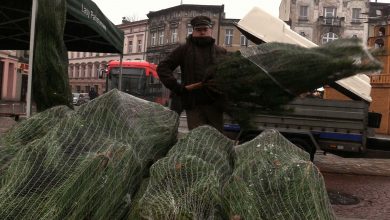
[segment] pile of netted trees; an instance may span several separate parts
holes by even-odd
[[[38,114],[14,127],[0,141],[0,219],[125,219],[129,208],[133,202],[132,197],[137,190],[143,176],[147,175],[150,164],[165,154],[173,144],[177,136],[178,116],[174,113],[157,104],[148,102],[117,91],[111,91],[100,98],[82,106],[78,111],[74,111],[65,106],[55,107]]]
[[[177,141],[177,130],[179,119],[177,114],[155,103],[148,102],[118,91],[114,90],[82,106],[76,112],[64,106],[55,107],[38,114],[18,124],[0,138],[0,219],[232,219],[334,219],[321,174],[309,159],[309,155],[290,143],[276,131],[266,131],[251,141],[238,146],[233,146],[233,142],[211,127],[206,126],[195,129]]]

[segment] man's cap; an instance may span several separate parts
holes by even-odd
[[[190,22],[193,28],[198,27],[204,26],[211,27],[211,19],[209,17],[205,16],[197,16],[192,19],[191,20]]]

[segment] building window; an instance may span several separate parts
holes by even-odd
[[[326,7],[325,6],[324,11],[325,24],[333,24],[335,22],[334,19],[336,16],[336,8],[332,7]]]
[[[299,15],[299,20],[302,20],[307,21],[308,19],[308,6],[300,6]]]
[[[374,47],[377,48],[382,48],[384,46],[384,42],[383,39],[377,39],[376,38]]]
[[[75,78],[80,78],[80,74],[79,70],[80,72],[79,66],[76,66],[74,76],[75,74]]]
[[[233,35],[233,29],[226,29],[225,32],[225,45],[232,45]]]
[[[151,36],[151,45],[154,46],[156,45],[156,32],[153,32]]]
[[[377,17],[381,17],[382,15],[382,11],[380,10],[376,10],[376,15]]]
[[[192,35],[193,29],[192,27],[188,27],[187,30],[187,35],[188,37],[191,33]]]
[[[322,38],[322,44],[325,44],[333,41],[337,39],[338,39],[338,37],[335,33],[329,32],[325,34],[324,34]]]
[[[133,41],[128,41],[128,53],[132,53],[133,51]]]
[[[240,39],[240,45],[243,46],[248,46],[248,40],[245,36],[241,34]]]
[[[163,45],[164,43],[164,31],[160,31],[162,32],[159,32],[159,45]]]
[[[137,48],[137,52],[142,52],[142,40],[138,40]]]
[[[352,23],[360,23],[360,18],[359,20],[360,16],[361,10],[360,8],[353,8],[352,11]]]
[[[86,74],[85,76],[85,66],[83,66],[85,65],[81,66],[81,71],[80,78],[85,78]]]
[[[380,27],[378,32],[378,36],[385,36],[385,32],[386,32],[384,27]]]
[[[175,28],[171,30],[171,43],[176,43],[177,41],[177,28]]]

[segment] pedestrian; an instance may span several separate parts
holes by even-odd
[[[95,99],[98,95],[98,93],[93,89],[95,88],[90,88],[89,95],[90,100],[91,100]]]
[[[212,23],[210,18],[206,16],[197,16],[190,20],[193,31],[187,38],[185,44],[182,44],[175,49],[163,60],[159,64],[157,68],[157,72],[162,83],[176,95],[180,96],[183,108],[186,112],[189,131],[190,130],[202,125],[210,125],[222,132],[223,126],[223,102],[224,98],[222,94],[209,89],[203,85],[206,80],[212,80],[215,70],[215,66],[220,58],[226,54],[226,49],[219,46],[215,45],[215,40],[212,36]],[[174,77],[173,72],[179,66],[181,70],[181,83]]]

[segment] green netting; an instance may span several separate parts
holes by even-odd
[[[162,155],[165,155],[176,139],[178,123],[178,115],[160,105],[142,100],[118,91],[114,90],[83,106],[77,111],[73,111],[64,107],[57,107],[38,114],[14,127],[2,139],[0,148],[2,155],[1,160],[0,219],[118,219],[123,218],[127,215],[133,196],[139,185],[143,175],[148,172],[148,165]]]

